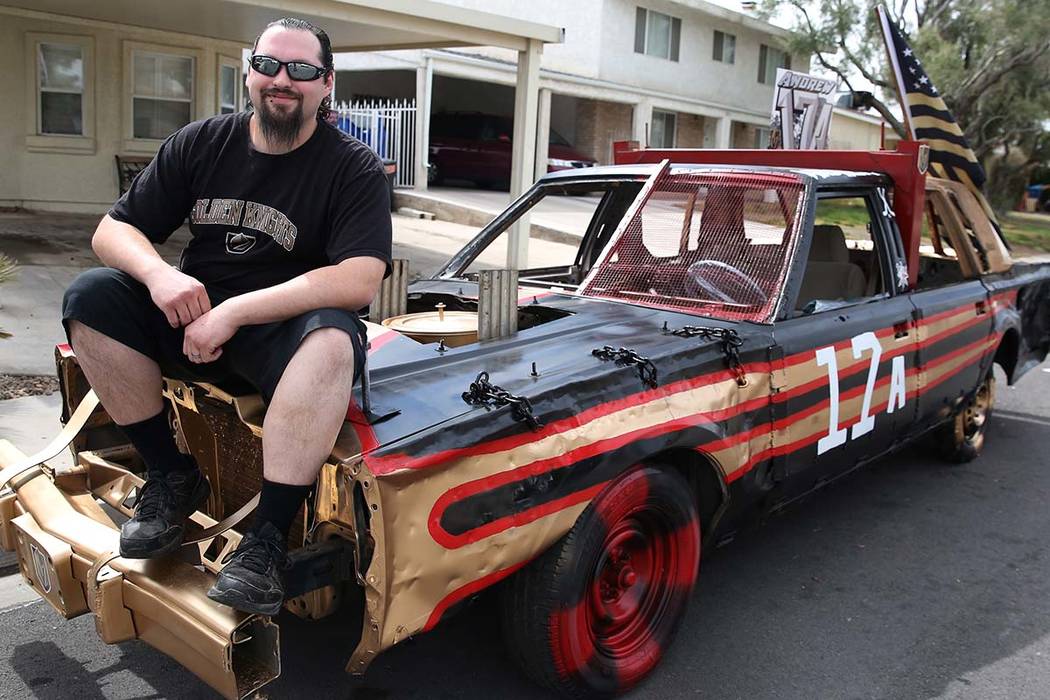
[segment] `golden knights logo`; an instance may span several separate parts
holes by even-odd
[[[226,233],[226,249],[229,254],[243,254],[250,250],[256,244],[256,237],[251,234],[231,231]]]
[[[256,237],[255,233],[245,233],[242,229],[247,229],[267,235],[288,252],[293,249],[297,235],[297,227],[285,214],[274,208],[255,202],[236,199],[220,199],[197,199],[190,215],[190,222],[194,225],[218,225],[240,227],[242,232],[227,232],[226,241],[227,252],[233,254],[243,254],[255,245]]]

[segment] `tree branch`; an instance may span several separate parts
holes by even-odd
[[[815,54],[817,61],[826,69],[832,72],[840,78],[851,92],[855,92],[847,74],[842,69],[826,60],[821,52],[817,51]]]
[[[951,5],[951,0],[930,0],[926,5],[923,11],[919,12],[917,7],[918,23],[918,27],[921,28],[927,25],[931,25],[936,26],[938,21],[943,14]]]
[[[1050,39],[1041,44],[1028,48],[1018,50],[1004,62],[998,66],[995,61],[1003,55],[1006,49],[1001,49],[989,55],[975,72],[963,82],[955,92],[957,102],[973,102],[984,92],[1010,72],[1018,68],[1031,64],[1050,50]]]
[[[895,86],[883,79],[876,76],[866,69],[859,59],[848,49],[843,38],[839,38],[837,45],[847,59],[861,74],[867,81],[885,89],[895,89]]]
[[[868,105],[878,111],[882,118],[888,122],[901,139],[909,139],[912,137],[906,131],[904,124],[896,118],[886,105],[879,99],[873,96]]]

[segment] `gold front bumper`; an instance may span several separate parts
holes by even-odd
[[[44,467],[31,470],[9,483],[11,491],[0,496],[0,546],[17,551],[21,573],[29,585],[67,619],[92,612],[100,638],[109,644],[139,638],[181,663],[227,698],[244,698],[280,674],[279,630],[269,619],[240,613],[205,598],[223,554],[238,543],[236,533],[182,549],[183,558],[173,556],[157,560],[128,560],[117,557],[120,530],[95,498],[120,511],[130,512],[124,504],[132,490],[142,487],[141,478],[87,452],[73,471],[55,476]],[[0,440],[0,469],[26,458],[8,442]],[[198,512],[190,519],[203,528],[216,522]]]

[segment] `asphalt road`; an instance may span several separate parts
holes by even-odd
[[[1046,538],[1050,528],[1050,366],[1043,365],[1012,389],[1000,382],[997,409],[984,455],[972,464],[948,467],[912,449],[859,471],[704,557],[699,586],[678,638],[656,675],[630,696],[637,698],[939,698],[1035,700],[1050,697],[1050,560]],[[516,672],[504,655],[496,624],[495,601],[489,596],[436,631],[403,644],[380,657],[363,680],[353,680],[341,671],[357,632],[344,619],[312,624],[281,616],[284,674],[264,693],[265,697],[353,698],[363,700],[544,697]],[[213,694],[178,665],[139,642],[108,647],[97,640],[89,616],[66,622],[41,601],[0,612],[0,697],[76,698],[212,698]]]

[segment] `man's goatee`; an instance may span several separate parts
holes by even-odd
[[[279,112],[266,102],[268,96],[264,94],[260,104],[255,110],[259,120],[259,125],[264,139],[273,146],[281,148],[289,148],[293,147],[304,123],[304,117],[301,99],[290,112]]]

